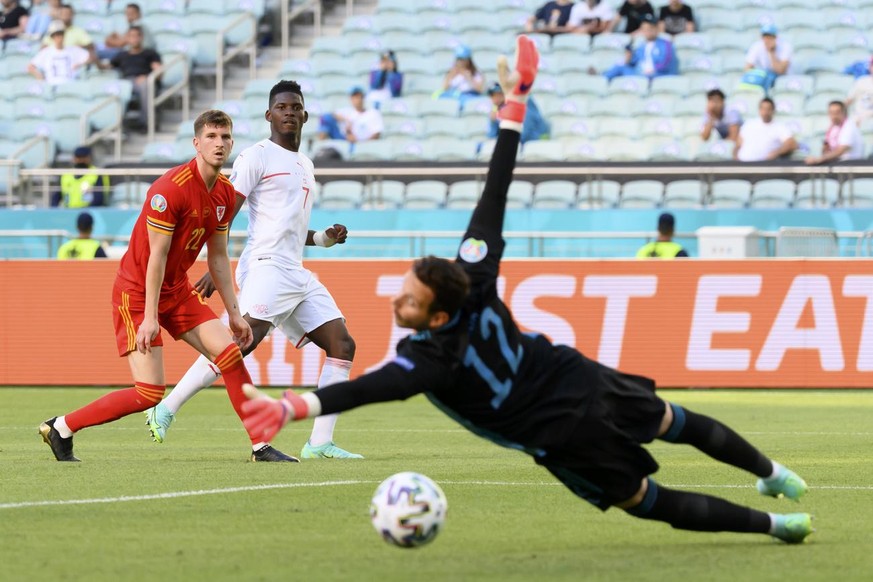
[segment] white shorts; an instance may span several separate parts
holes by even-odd
[[[325,286],[316,279],[309,270],[302,268],[292,268],[282,267],[269,260],[256,261],[245,271],[236,270],[237,282],[240,288],[239,299],[241,312],[259,320],[267,321],[277,328],[299,349],[310,341],[305,335],[327,322],[337,319],[343,319],[343,315]]]

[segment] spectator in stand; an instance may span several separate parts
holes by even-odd
[[[79,171],[97,168],[92,162],[92,151],[90,147],[80,146],[73,151],[73,171],[62,175],[60,181],[60,191],[52,195],[51,207],[60,206],[70,208],[98,207],[107,205],[110,192],[110,180],[108,176],[94,173],[77,173]]]
[[[571,32],[571,29],[567,26],[573,6],[572,0],[558,0],[547,2],[540,7],[534,14],[528,18],[525,24],[525,32],[539,32],[553,35]]]
[[[381,114],[378,110],[366,108],[364,102],[364,90],[360,87],[354,87],[350,92],[350,106],[321,116],[319,130],[319,139],[343,139],[353,143],[379,139],[384,128],[384,124]]]
[[[869,65],[869,75],[858,78],[851,89],[846,102],[847,106],[854,106],[854,120],[859,127],[867,120],[873,119],[873,57],[870,58]]]
[[[32,0],[29,11],[28,21],[24,33],[19,37],[34,41],[41,41],[45,35],[52,20],[59,19],[59,8],[60,4],[59,0]]]
[[[791,45],[785,41],[777,38],[777,27],[772,24],[764,24],[761,28],[761,39],[752,44],[746,54],[745,63],[746,72],[741,83],[759,85],[768,92],[778,76],[786,74],[790,66],[791,58],[793,53]]]
[[[624,17],[626,22],[625,28],[623,32],[629,34],[639,34],[639,30],[644,16],[649,15],[654,17],[655,13],[653,7],[648,0],[626,0],[620,8],[613,24],[613,30],[617,27],[622,17]]]
[[[133,91],[136,96],[139,107],[139,116],[134,125],[134,129],[143,130],[147,127],[149,107],[147,78],[150,74],[161,66],[161,57],[155,50],[143,47],[143,32],[139,26],[131,26],[126,35],[126,42],[128,50],[120,52],[110,61],[110,65],[101,68],[113,68],[118,70],[122,79],[130,80],[133,84]]]
[[[102,60],[110,60],[124,49],[130,46],[127,32],[112,32],[105,38],[103,43],[97,47],[97,56]],[[146,49],[155,49],[155,42],[147,26],[143,25],[141,7],[135,3],[128,3],[125,8],[125,16],[127,23],[127,29],[136,26],[141,30],[143,39],[142,42],[142,47]]]
[[[2,39],[4,45],[8,39],[16,38],[25,32],[27,25],[29,13],[27,9],[19,5],[18,0],[2,0],[2,11],[0,11],[0,39]]]
[[[769,98],[763,98],[759,106],[759,118],[747,121],[741,127],[734,151],[734,158],[740,161],[750,162],[774,160],[787,156],[797,149],[798,145],[790,130],[786,125],[774,120],[775,106],[773,100]]]
[[[612,31],[616,18],[616,14],[612,7],[606,2],[599,0],[584,0],[573,5],[567,26],[572,32],[580,34],[587,34],[594,36],[598,34]]]
[[[90,55],[90,62],[96,62],[97,59],[95,47],[91,36],[84,29],[73,24],[75,13],[74,8],[68,4],[61,4],[58,10],[59,17],[65,26],[64,45],[69,47],[76,46],[80,47],[88,51]],[[47,37],[43,42],[44,46],[50,43]]]
[[[839,161],[863,159],[864,149],[863,139],[860,130],[856,124],[848,120],[847,109],[844,102],[836,100],[829,103],[828,112],[831,124],[825,135],[821,156],[811,156],[806,158],[805,162],[809,165],[816,165]]]
[[[659,29],[661,33],[669,34],[674,36],[684,32],[695,32],[696,30],[692,9],[681,0],[670,0],[667,5],[661,7],[659,17]]]
[[[520,139],[522,143],[535,140],[549,139],[550,125],[543,117],[532,97],[527,100],[527,107]],[[487,92],[493,103],[492,111],[490,112],[488,138],[497,139],[499,131],[499,120],[498,113],[506,104],[505,96],[500,84],[495,82]]]
[[[33,58],[28,65],[28,72],[37,79],[44,80],[50,85],[54,86],[62,84],[77,78],[81,69],[91,62],[91,56],[88,51],[78,46],[65,46],[65,28],[64,23],[58,20],[51,23],[48,29],[48,36],[51,44],[41,49]]]
[[[398,69],[398,62],[394,51],[389,50],[384,52],[380,55],[379,67],[370,72],[369,83],[369,91],[367,95],[367,99],[370,104],[378,109],[382,102],[390,99],[400,97],[402,93],[403,75]]]
[[[707,101],[706,110],[703,117],[700,136],[703,141],[708,141],[714,130],[724,140],[736,141],[743,122],[740,112],[733,108],[726,108],[724,93],[719,89],[713,89],[706,93]]]
[[[616,65],[605,72],[604,76],[610,81],[616,77],[632,75],[642,75],[650,79],[654,77],[678,74],[678,61],[671,41],[659,37],[657,24],[653,15],[644,15],[642,21],[641,32],[644,39],[634,50],[630,43],[625,50],[625,63]]]
[[[450,98],[459,99],[462,107],[465,100],[482,94],[485,87],[485,78],[473,62],[471,49],[465,45],[459,45],[455,51],[455,62],[444,78],[442,91],[437,97],[442,98]]]

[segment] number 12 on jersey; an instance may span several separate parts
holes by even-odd
[[[519,344],[515,352],[511,349],[502,320],[499,316],[491,307],[487,307],[482,313],[479,324],[481,336],[485,340],[491,339],[492,327],[495,333],[500,353],[513,375],[517,372],[523,355],[523,347]],[[512,378],[498,379],[492,367],[484,361],[471,343],[467,348],[464,359],[464,365],[473,368],[495,394],[491,401],[491,405],[494,409],[498,409],[511,392],[513,385]],[[498,366],[501,362],[495,362]]]

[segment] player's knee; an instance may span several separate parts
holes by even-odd
[[[356,349],[356,344],[354,340],[348,332],[337,335],[330,343],[330,347],[327,354],[328,357],[350,361],[353,361]]]
[[[657,495],[657,486],[655,482],[649,478],[644,478],[641,483],[639,490],[633,496],[626,500],[616,504],[616,506],[635,516],[642,517],[647,514]]]

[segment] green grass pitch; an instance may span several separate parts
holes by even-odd
[[[105,389],[0,389],[0,580],[204,580],[466,580],[763,581],[767,580],[850,581],[873,580],[873,391],[663,391],[662,396],[727,422],[772,456],[798,471],[812,487],[801,504],[758,496],[751,476],[713,461],[689,447],[656,442],[651,448],[662,467],[656,477],[662,484],[702,491],[768,511],[814,513],[817,531],[804,546],[787,546],[765,536],[682,532],[660,523],[637,520],[616,509],[604,514],[573,496],[523,454],[500,448],[465,432],[419,396],[408,402],[369,406],[343,415],[337,429],[337,443],[368,457],[362,461],[314,461],[280,465],[248,463],[248,442],[221,389],[205,391],[185,408],[162,446],[150,441],[140,414],[82,432],[75,438],[80,464],[57,464],[36,432],[39,421],[88,402]],[[379,481],[404,469],[422,472],[441,484],[450,502],[446,528],[431,545],[414,551],[385,545],[369,524],[368,502]],[[295,454],[308,436],[311,422],[289,426],[274,442],[278,448]],[[100,499],[100,503],[72,504],[64,501]]]

